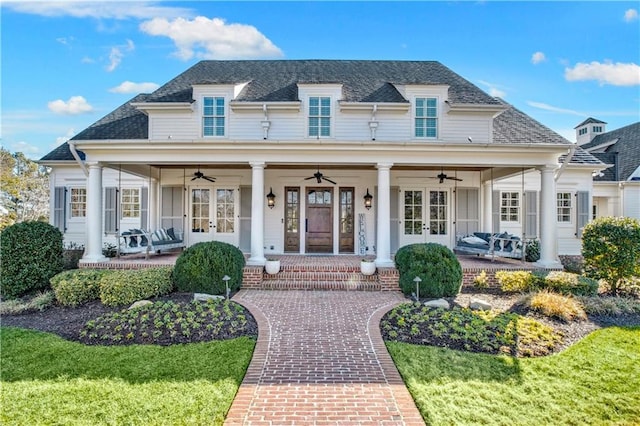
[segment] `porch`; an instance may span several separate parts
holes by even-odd
[[[274,255],[269,257],[281,261],[280,273],[273,275],[267,274],[262,266],[247,265],[244,269],[242,289],[298,290],[349,290],[372,291],[398,291],[398,272],[395,267],[377,268],[376,273],[370,276],[363,275],[360,271],[360,259],[367,258],[373,260],[374,256],[340,255]],[[463,269],[463,286],[472,285],[474,277],[482,271],[486,272],[489,285],[496,285],[495,272],[502,270],[550,270],[535,264],[513,259],[497,258],[493,260],[488,257],[457,255]],[[105,262],[87,263],[80,264],[80,268],[115,269],[136,269],[174,265],[180,252],[154,254],[146,261],[144,254],[134,254]]]

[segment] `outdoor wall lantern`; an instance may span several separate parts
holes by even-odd
[[[267,204],[270,209],[274,209],[273,208],[275,205],[275,199],[276,197],[274,193],[273,195],[272,189],[270,186],[270,191],[266,196],[267,200]]]
[[[372,201],[373,197],[369,192],[367,187],[367,192],[365,196],[364,197],[364,205],[367,210],[370,210],[372,206]]]

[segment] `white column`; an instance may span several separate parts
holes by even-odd
[[[492,198],[493,196],[492,185],[492,181],[485,181],[483,187],[483,223],[482,230],[485,232],[492,232],[493,214],[492,215],[493,202]],[[494,230],[493,232],[498,232],[498,230]]]
[[[264,212],[265,206],[264,183],[264,174],[265,162],[250,162],[252,169],[252,205],[251,228],[251,255],[247,262],[248,265],[257,265],[255,266],[265,265],[266,261],[264,254]]]
[[[148,189],[149,198],[148,203],[148,209],[149,219],[148,223],[149,229],[152,232],[158,229],[158,190],[159,182],[154,178],[150,178],[150,186]]]
[[[102,204],[102,167],[98,162],[87,163],[89,172],[87,185],[86,214],[86,245],[84,257],[79,262],[84,263],[103,262],[109,260],[102,253],[102,237],[103,233],[102,226],[102,215],[103,211]]]
[[[395,263],[391,260],[390,253],[390,170],[394,163],[377,163],[378,175],[377,225],[376,260],[375,262],[377,267],[392,267]]]
[[[547,268],[561,266],[557,254],[556,192],[554,174],[556,167],[555,165],[547,165],[539,168],[541,175],[540,214],[540,258],[536,265]]]

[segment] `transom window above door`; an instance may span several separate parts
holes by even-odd
[[[308,136],[313,137],[331,137],[331,97],[309,97],[309,104],[308,129]]]

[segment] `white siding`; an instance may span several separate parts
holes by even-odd
[[[149,129],[150,127],[149,138],[152,140],[191,140],[200,138],[200,121],[198,115],[190,112],[178,113],[171,113],[165,112],[153,111],[149,113]]]
[[[623,191],[624,202],[623,203],[623,216],[640,219],[640,182],[637,183],[629,184],[625,184]]]

